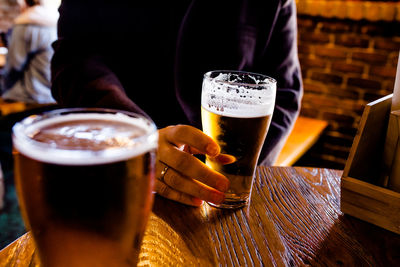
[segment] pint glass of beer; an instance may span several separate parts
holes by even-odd
[[[22,214],[27,228],[32,232],[42,266],[136,266],[145,227],[151,210],[153,199],[152,189],[154,181],[155,155],[157,146],[158,134],[154,123],[142,116],[127,112],[101,109],[65,109],[28,117],[13,127],[13,142],[15,158],[15,180]]]
[[[232,164],[223,165],[209,157],[206,158],[206,164],[215,170],[225,175],[230,181],[230,187],[225,194],[225,201],[219,205],[208,203],[214,207],[225,208],[238,208],[248,204],[250,197],[254,174],[257,163],[270,123],[274,109],[276,92],[276,81],[264,75],[253,73],[234,71],[212,71],[205,74],[203,81],[201,105],[203,131],[217,142],[221,148],[221,153],[233,156],[235,160]]]

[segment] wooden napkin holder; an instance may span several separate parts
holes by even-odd
[[[355,137],[351,149],[341,180],[341,211],[346,214],[350,215],[378,226],[396,233],[400,235],[400,193],[380,186],[382,174],[383,154],[391,109],[392,99],[391,94],[366,105]],[[397,132],[389,133],[393,136],[399,138],[400,134],[397,128]]]

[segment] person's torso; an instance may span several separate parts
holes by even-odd
[[[259,14],[251,17],[261,1],[242,0],[237,2],[185,0],[160,4],[148,3],[133,4],[129,2],[116,1],[119,3],[102,0],[92,6],[87,4],[78,10],[79,4],[74,8],[73,4],[68,5],[70,12],[77,12],[76,16],[85,22],[62,30],[66,36],[74,36],[82,39],[83,46],[86,39],[96,36],[97,41],[89,40],[89,43],[96,43],[96,47],[90,47],[95,55],[99,48],[102,55],[106,55],[106,61],[121,82],[128,97],[152,117],[159,127],[181,123],[189,123],[199,128],[200,123],[201,91],[203,74],[208,71],[217,69],[250,70],[253,66],[258,37],[266,34],[256,25],[263,24],[259,21]],[[268,21],[273,21],[276,14],[275,7],[265,13],[266,3],[258,12],[265,16],[266,28],[269,28]],[[73,29],[81,25],[88,28],[78,30],[83,36],[77,36]],[[248,10],[248,2],[253,2],[252,11]],[[74,23],[72,19],[62,25],[70,25]],[[78,2],[73,0],[68,3]]]

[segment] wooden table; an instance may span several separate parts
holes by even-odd
[[[259,167],[250,206],[239,210],[222,210],[211,208],[206,204],[200,208],[191,208],[157,196],[142,247],[139,266],[300,266],[308,265],[316,266],[400,266],[400,236],[341,213],[339,205],[340,201],[340,181],[341,171],[321,169],[284,167]],[[37,266],[37,261],[31,236],[28,232],[0,252],[0,266]]]

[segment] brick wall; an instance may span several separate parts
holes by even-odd
[[[329,126],[319,141],[296,165],[325,167],[343,169],[349,153],[365,104],[393,92],[396,69],[400,47],[400,21],[369,21],[365,19],[355,20],[349,19],[327,18],[320,16],[312,16],[305,14],[298,14],[299,40],[299,56],[303,75],[305,92],[302,104],[301,115],[329,121]]]

